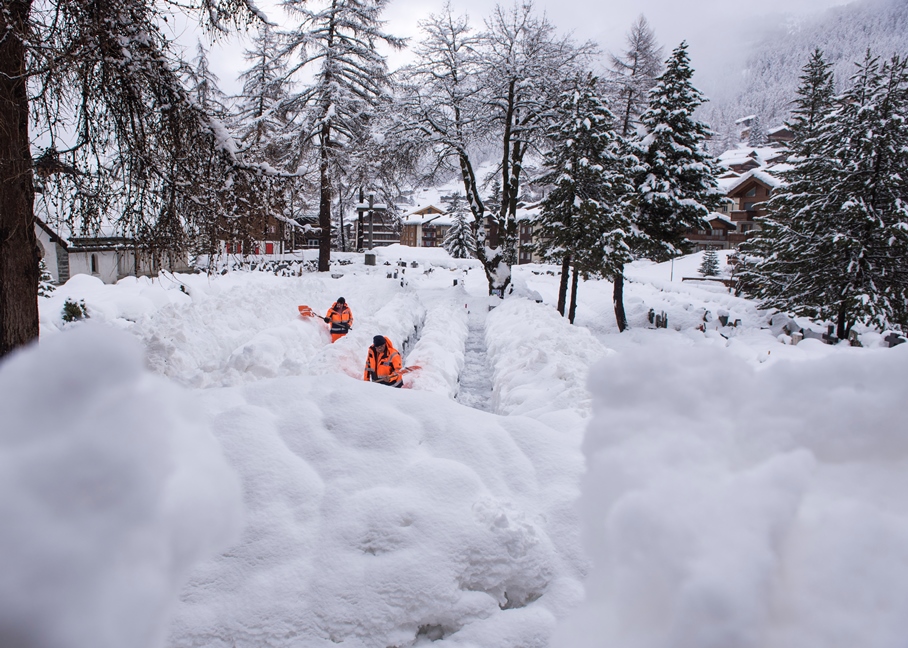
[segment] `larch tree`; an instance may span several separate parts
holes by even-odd
[[[289,87],[279,37],[272,25],[262,23],[252,35],[250,46],[243,53],[248,66],[237,76],[243,87],[232,99],[232,108],[228,119],[237,147],[237,156],[246,163],[258,165],[271,171],[269,181],[256,186],[236,185],[233,195],[233,209],[227,210],[222,221],[218,223],[221,238],[241,245],[243,254],[248,254],[254,241],[265,238],[272,216],[286,223],[295,217],[304,201],[302,195],[310,186],[298,170],[298,162],[294,157],[294,138],[291,128],[292,115],[288,109]]]
[[[201,41],[197,41],[195,56],[184,69],[185,83],[190,95],[205,113],[221,120],[226,120],[228,112],[228,99],[220,87],[218,77],[210,68],[208,52]]]
[[[622,140],[614,131],[614,119],[601,95],[598,79],[589,74],[575,76],[572,88],[564,92],[546,134],[551,144],[544,162],[546,172],[541,181],[553,187],[544,200],[538,222],[536,249],[546,261],[561,263],[562,269],[557,309],[564,316],[568,289],[568,275],[572,275],[568,316],[573,324],[577,302],[577,288],[580,276],[603,276],[611,279],[632,257],[629,241],[633,235],[633,226],[625,199],[634,191],[629,181],[627,161]]]
[[[620,55],[611,54],[609,58],[610,64],[610,80],[613,90],[611,104],[614,112],[619,120],[616,128],[620,136],[626,138],[631,136],[642,112],[647,106],[648,94],[662,70],[663,48],[658,45],[654,32],[644,16],[640,15],[634,23],[626,36],[626,48]]]
[[[60,212],[77,231],[95,228],[100,217],[113,218],[117,229],[144,245],[175,250],[185,245],[187,222],[209,218],[204,200],[194,200],[225,178],[234,160],[216,128],[181,84],[178,58],[158,26],[165,3],[152,0],[7,0],[0,7],[0,189],[0,357],[38,337],[37,295],[39,263],[35,231],[35,176],[40,172],[46,193],[52,194],[55,185],[69,185],[58,191]],[[222,29],[262,17],[251,0],[197,0],[189,4],[210,27]],[[48,142],[43,152],[33,160],[31,140]]]
[[[642,131],[635,145],[639,166],[635,181],[637,195],[636,222],[644,237],[641,252],[645,257],[658,261],[665,261],[690,250],[690,244],[686,237],[689,231],[698,227],[702,219],[715,208],[721,195],[716,182],[716,163],[702,147],[710,129],[695,118],[694,112],[704,101],[703,95],[691,84],[692,70],[689,63],[686,43],[681,43],[667,60],[665,70],[650,93],[648,107],[640,119]]]
[[[332,202],[336,187],[344,173],[345,157],[369,140],[379,103],[389,98],[390,79],[385,58],[377,49],[379,42],[398,49],[403,47],[404,41],[384,32],[380,17],[389,0],[329,0],[319,3],[308,0],[284,0],[283,5],[299,22],[298,26],[285,32],[284,56],[294,61],[288,68],[288,76],[295,79],[306,73],[314,78],[290,95],[287,106],[298,114],[298,150],[301,157],[311,152],[317,172],[320,234],[318,272],[329,271],[332,236]]]

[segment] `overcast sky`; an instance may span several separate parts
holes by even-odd
[[[654,29],[658,41],[664,45],[666,55],[683,40],[688,40],[693,66],[697,72],[694,82],[707,93],[718,91],[724,76],[738,71],[747,44],[767,27],[820,12],[833,6],[846,4],[848,0],[763,0],[749,3],[716,0],[535,0],[536,9],[545,12],[551,22],[564,31],[573,33],[578,41],[593,40],[605,51],[620,52],[624,45],[624,36],[637,16],[643,13]],[[441,9],[444,0],[392,0],[385,14],[386,30],[393,35],[419,39],[418,21]],[[244,65],[242,54],[245,44],[242,38],[233,37],[216,46],[212,59],[212,68],[220,78],[225,92],[237,92],[235,76]],[[487,0],[452,0],[452,5],[458,13],[467,13],[478,28],[494,3]],[[274,0],[259,0],[259,5],[275,23],[286,20]],[[406,52],[392,55],[390,62],[392,69],[405,62]]]

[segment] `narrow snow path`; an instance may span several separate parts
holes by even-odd
[[[476,409],[489,412],[491,408],[490,399],[493,388],[492,373],[487,361],[487,347],[485,339],[485,322],[487,313],[482,309],[473,308],[469,316],[469,325],[467,338],[465,344],[464,366],[460,376],[460,385],[456,399],[460,404]]]

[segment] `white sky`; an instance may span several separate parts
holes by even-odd
[[[557,27],[574,34],[578,40],[594,40],[605,51],[620,51],[624,44],[624,36],[637,16],[643,13],[654,28],[658,40],[665,46],[666,54],[683,40],[688,40],[694,69],[698,71],[697,84],[708,94],[716,88],[725,74],[736,70],[749,40],[748,34],[760,33],[764,28],[839,5],[846,4],[846,0],[764,0],[759,3],[731,3],[726,0],[638,0],[634,3],[623,0],[537,0],[536,5]],[[419,39],[418,21],[441,9],[444,0],[392,0],[385,14],[387,31],[397,36]],[[245,45],[241,37],[233,37],[220,44],[212,58],[212,67],[219,76],[226,92],[237,90],[235,75],[243,67],[242,52]],[[478,27],[493,4],[487,0],[454,0],[453,5],[458,13],[467,13]],[[259,0],[260,6],[275,23],[285,20],[275,0]],[[392,68],[404,63],[407,53],[394,53],[390,59]],[[182,39],[192,44],[195,38],[185,33]]]

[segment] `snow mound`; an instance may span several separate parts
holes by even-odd
[[[170,640],[173,646],[235,646],[290,645],[290,635],[309,647],[342,644],[353,647],[412,646],[428,640],[493,647],[545,646],[556,617],[579,599],[579,540],[569,502],[576,497],[582,462],[577,443],[565,444],[561,435],[531,419],[505,419],[457,405],[442,395],[416,390],[399,390],[338,375],[263,380],[241,388],[206,392],[219,438],[243,479],[249,520],[242,543],[196,570],[186,590]]]
[[[0,408],[4,418],[0,440],[0,554],[4,557],[0,587],[0,644],[7,646],[54,646],[65,648],[153,647],[162,643],[173,601],[193,563],[223,549],[237,534],[242,510],[238,481],[187,394],[162,379],[148,375],[142,367],[142,348],[126,334],[96,325],[85,325],[14,354],[0,365]]]
[[[581,504],[588,549],[595,564],[582,608],[560,627],[554,646],[577,648],[600,646],[698,648],[749,646],[816,648],[855,646],[886,648],[903,642],[908,598],[908,468],[908,415],[903,409],[878,406],[901,401],[908,381],[908,351],[876,350],[830,355],[807,362],[780,362],[759,368],[716,349],[662,341],[610,357],[595,368],[591,380],[595,404],[584,447],[588,465]]]
[[[566,427],[557,421],[558,417],[588,414],[591,401],[586,381],[590,366],[610,352],[593,337],[587,329],[573,326],[552,307],[519,297],[510,297],[489,313],[486,330],[486,339],[494,377],[494,406],[497,413],[530,415],[559,427]]]

